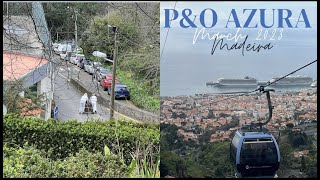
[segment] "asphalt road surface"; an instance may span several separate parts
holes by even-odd
[[[57,69],[57,73],[55,77],[54,94],[54,98],[55,104],[58,108],[57,120],[62,121],[66,121],[70,120],[75,119],[81,122],[94,119],[103,120],[108,120],[110,115],[109,112],[110,112],[109,108],[103,106],[97,103],[97,114],[79,114],[80,99],[83,94],[78,90],[68,81],[72,66],[66,63],[62,63]],[[116,119],[119,118],[116,113],[114,116]]]

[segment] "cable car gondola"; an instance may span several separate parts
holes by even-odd
[[[269,91],[275,91],[272,89],[265,90],[262,85],[259,89],[261,92],[266,93],[268,102],[269,116],[266,122],[262,123],[252,123],[246,128],[248,129],[243,128],[237,131],[234,136],[230,145],[230,155],[232,162],[236,165],[237,176],[242,177],[272,177],[276,176],[276,172],[279,168],[280,160],[280,154],[279,147],[275,138],[267,129],[263,129],[262,126],[266,124],[271,120],[272,116],[272,110],[273,108],[271,104],[270,95]]]

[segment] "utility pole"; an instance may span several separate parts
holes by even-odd
[[[9,5],[9,2],[7,2],[7,17],[9,20],[9,13],[8,15],[9,10],[9,6],[8,8]]]
[[[68,31],[67,37],[68,42],[70,39],[69,35],[70,29],[69,30],[70,22],[70,3],[68,3],[67,9],[68,7],[67,17],[68,15],[67,20],[67,33]]]
[[[110,117],[110,121],[113,118],[114,114],[114,108],[115,92],[115,87],[116,71],[116,64],[117,64],[116,60],[117,48],[117,27],[111,27],[113,28],[114,36],[114,46],[113,63],[113,68],[112,66],[113,70],[112,78],[111,91],[112,89],[111,94],[111,100]]]
[[[75,9],[75,47],[77,47],[77,12]]]

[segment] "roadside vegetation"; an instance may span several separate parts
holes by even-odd
[[[114,49],[114,34],[112,30],[109,26],[115,26],[119,29],[117,39],[118,43],[117,56],[117,77],[119,81],[127,85],[130,92],[132,102],[138,107],[154,113],[159,113],[160,107],[160,31],[159,27],[160,19],[159,9],[161,4],[154,2],[152,3],[67,3],[45,3],[44,7],[49,28],[54,40],[59,32],[74,30],[74,23],[73,12],[75,10],[79,13],[78,18],[78,42],[85,56],[95,61],[102,61],[98,58],[94,58],[91,54],[95,51],[99,51],[105,53],[112,61]],[[74,34],[60,33],[58,41],[74,37]],[[103,63],[105,67],[110,66],[110,62]],[[138,9],[139,7],[144,9],[145,13]]]
[[[159,166],[160,161],[159,156],[159,144],[160,136],[158,124],[150,123],[138,123],[128,122],[124,120],[101,122],[90,121],[82,123],[74,121],[63,122],[59,122],[52,120],[44,121],[40,119],[19,117],[18,115],[9,114],[4,116],[3,123],[3,161],[4,177],[30,177],[34,178],[39,177],[101,177],[160,177]]]
[[[81,46],[82,46],[86,55],[89,56],[93,51],[98,50],[102,52],[107,52],[112,54],[114,49],[114,35],[112,31],[107,25],[117,26],[118,30],[118,37],[119,44],[117,56],[117,70],[116,75],[119,81],[127,85],[131,95],[131,101],[140,108],[153,112],[159,112],[160,108],[160,93],[159,46],[153,42],[146,45],[143,41],[139,41],[139,33],[137,25],[129,19],[127,19],[120,13],[115,12],[107,16],[101,17],[96,17],[89,27],[89,29],[84,33]],[[111,69],[110,63],[104,63],[104,67]],[[98,62],[101,59],[90,57]],[[101,42],[107,42],[102,44]]]

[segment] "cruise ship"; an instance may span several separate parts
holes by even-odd
[[[313,82],[312,78],[310,77],[298,75],[299,76],[288,76],[278,81],[276,80],[280,79],[282,77],[275,77],[270,80],[270,84],[271,82],[273,86],[274,85],[277,86],[277,85],[282,86],[297,86],[301,85],[310,86]]]
[[[254,78],[246,76],[242,79],[234,79],[230,78],[230,79],[225,78],[221,78],[216,81],[218,82],[208,82],[205,84],[210,85],[222,87],[246,87],[250,86],[255,87],[257,86],[257,80]]]

